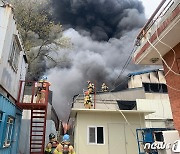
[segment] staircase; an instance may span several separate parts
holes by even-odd
[[[46,125],[47,110],[48,102],[49,88],[49,84],[48,82],[44,82],[40,84],[43,85],[46,83],[45,87],[43,87],[45,91],[45,101],[43,102],[37,103],[35,99],[35,92],[37,88],[37,82],[31,81],[20,81],[20,85],[17,102],[16,104],[19,108],[29,110],[31,110],[31,118],[30,137],[30,154],[44,154],[45,141]],[[27,95],[26,90],[30,92]]]
[[[35,109],[31,110],[31,121],[30,138],[30,154],[44,154],[45,140],[46,123],[47,108],[45,109],[37,110]]]

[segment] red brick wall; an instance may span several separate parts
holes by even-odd
[[[168,85],[178,90],[171,89],[173,88],[168,87],[168,91],[171,105],[173,117],[175,127],[179,132],[180,135],[180,76],[173,74],[175,73],[169,72],[167,76],[165,77],[166,79],[167,85]],[[173,70],[176,72],[180,74],[180,43],[173,48],[175,51],[176,55],[176,59],[172,69]],[[171,66],[173,61],[174,55],[175,54],[171,51],[170,51],[163,57],[169,66]],[[165,75],[168,70],[170,70],[165,66],[167,65],[163,64],[164,65]]]

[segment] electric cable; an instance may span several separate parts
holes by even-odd
[[[156,35],[159,42],[163,44],[172,50],[174,54],[174,58],[172,64],[170,68],[172,69],[173,66],[175,62],[176,58],[176,54],[174,49],[170,46],[160,40],[158,34],[157,30],[158,28],[158,22],[157,24],[156,31]],[[163,76],[165,77],[170,71],[169,69],[168,72]]]
[[[147,36],[146,38],[148,42],[156,51],[157,52],[164,63],[169,70],[176,75],[180,76],[180,74],[171,69],[164,59],[161,54],[156,47],[152,44],[148,38]],[[148,33],[149,35],[151,34],[149,33]]]
[[[179,76],[180,74],[177,73],[172,70],[165,61],[160,53],[156,47],[151,43],[147,37],[146,38],[149,43],[157,52],[164,63],[169,70],[175,74]],[[180,89],[177,89],[171,86],[166,83],[167,86],[172,89],[176,91],[180,92]]]
[[[116,78],[114,83],[113,86],[114,87],[118,79],[120,78],[129,64],[132,58],[132,54],[134,53],[135,49],[135,44],[134,46],[128,57],[128,58],[123,67],[117,78]],[[114,89],[115,89],[116,88],[114,88]]]

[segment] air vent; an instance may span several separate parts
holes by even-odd
[[[155,63],[160,59],[158,58],[152,58],[149,60],[153,63]]]

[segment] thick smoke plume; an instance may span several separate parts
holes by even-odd
[[[48,70],[48,79],[52,84],[51,88],[53,91],[53,104],[60,118],[60,119],[67,120],[69,113],[73,97],[75,95],[83,92],[83,89],[86,89],[86,81],[89,80],[95,83],[98,91],[101,84],[105,82],[111,87],[121,71],[133,48],[135,37],[140,28],[144,25],[145,19],[141,2],[137,0],[53,0],[54,12],[57,20],[61,22],[66,28],[64,36],[70,38],[73,45],[71,49],[61,50],[54,58],[64,57],[63,63],[53,69]],[[143,68],[135,65],[131,63],[126,70],[125,74],[136,71]]]
[[[145,19],[143,14],[144,10],[142,4],[139,0],[53,0],[53,5],[55,9],[55,15],[57,20],[61,22],[65,27],[73,28],[81,32],[81,34],[89,34],[93,39],[100,40],[107,40],[112,37],[119,38],[125,33],[136,28],[141,28],[144,23]]]
[[[122,69],[133,47],[133,43],[132,43],[137,32],[133,31],[128,32],[119,39],[113,38],[108,41],[100,42],[94,40],[88,36],[83,36],[78,32],[73,29],[69,29],[63,33],[65,36],[70,37],[73,44],[73,48],[68,50],[61,50],[60,55],[56,57],[66,57],[66,60],[63,62],[70,67],[57,67],[48,71],[48,79],[52,84],[51,88],[53,91],[53,104],[62,120],[63,119],[67,120],[71,105],[72,101],[74,95],[81,93],[83,93],[83,89],[87,89],[87,85],[86,81],[90,80],[96,84],[97,90],[100,90],[100,87],[103,82],[106,82],[111,89],[113,84],[115,80],[118,76]],[[140,69],[140,66],[135,66],[137,65],[130,64],[126,70],[126,74],[129,72]]]

